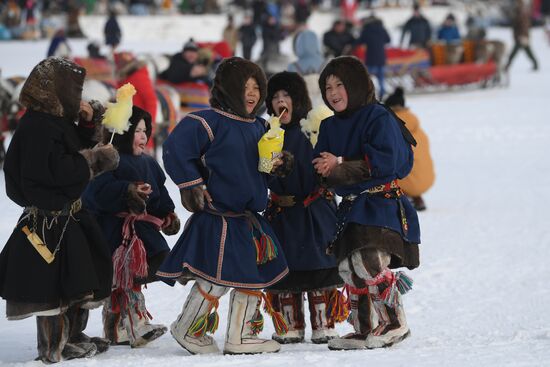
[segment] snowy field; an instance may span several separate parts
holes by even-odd
[[[511,87],[409,97],[406,102],[418,116],[430,139],[437,177],[435,185],[424,197],[429,210],[419,213],[422,233],[421,267],[409,273],[415,280],[414,290],[404,297],[405,309],[413,336],[390,349],[347,352],[331,352],[325,346],[308,343],[283,347],[278,354],[246,356],[189,356],[168,334],[140,350],[119,346],[91,359],[62,362],[68,366],[160,366],[165,367],[218,366],[314,366],[318,367],[351,366],[550,366],[550,265],[550,229],[548,216],[550,205],[550,123],[546,104],[550,102],[550,46],[540,28],[531,32],[534,51],[540,62],[540,72],[532,72],[527,57],[520,53],[510,71]],[[217,40],[224,22],[222,17],[186,17],[183,21],[187,26],[172,33],[165,21],[158,20],[147,22],[129,18],[122,19],[125,33],[124,49],[153,52],[176,52],[194,29],[196,40]],[[0,316],[0,366],[42,366],[36,360],[36,328],[34,318],[10,323]],[[25,75],[46,53],[47,41],[0,43],[0,66],[4,76]],[[144,293],[155,323],[171,324],[180,311],[190,286],[152,284]],[[6,196],[3,188],[0,194],[0,247],[5,243],[21,212]],[[407,18],[408,10],[379,11],[397,40],[396,25]],[[99,40],[103,20],[88,17],[82,21],[84,30]],[[223,346],[228,296],[221,300],[220,326],[215,338],[219,346]],[[96,309],[91,315],[87,331],[89,335],[101,335],[101,311]],[[327,28],[331,22],[328,14],[313,16],[311,27],[319,32]],[[489,37],[503,40],[511,47],[511,31],[507,29],[490,29]],[[84,41],[70,40],[74,53],[84,55]],[[441,20],[447,10],[427,9],[434,22]],[[170,182],[169,187],[173,200],[179,204],[177,188]],[[339,324],[336,329],[342,334],[352,331],[349,324]],[[274,327],[267,321],[263,336],[270,336]],[[178,208],[179,217],[188,217],[183,208]],[[5,301],[0,303],[0,314],[5,314]],[[288,40],[282,50],[291,49]],[[0,173],[0,187],[5,178]]]

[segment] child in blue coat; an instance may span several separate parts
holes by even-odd
[[[350,293],[354,333],[329,341],[329,349],[357,349],[387,347],[402,340],[409,335],[400,294],[411,288],[410,279],[401,272],[395,273],[389,269],[406,266],[411,269],[419,265],[418,246],[421,241],[417,213],[398,187],[397,180],[406,176],[412,168],[413,156],[411,145],[415,143],[410,133],[392,113],[376,101],[374,87],[366,68],[357,58],[346,56],[336,58],[329,62],[321,74],[319,85],[326,103],[336,114],[324,120],[321,125],[315,152],[314,166],[328,187],[333,187],[342,199],[338,209],[336,234],[330,249],[336,256],[340,273]]]
[[[113,144],[120,153],[120,163],[116,170],[97,176],[88,186],[83,196],[84,203],[95,215],[111,247],[114,271],[112,294],[103,311],[103,320],[105,337],[111,340],[111,344],[129,344],[133,347],[144,345],[161,336],[168,330],[165,326],[150,324],[150,314],[146,308],[144,296],[141,290],[141,285],[155,280],[154,274],[169,250],[166,240],[160,232],[170,235],[176,234],[180,226],[179,220],[174,211],[174,205],[164,184],[166,179],[163,170],[154,158],[144,153],[147,142],[151,135],[152,128],[151,114],[140,108],[133,105],[129,130],[122,135],[114,135]],[[111,136],[110,132],[105,131],[105,141],[109,140]]]

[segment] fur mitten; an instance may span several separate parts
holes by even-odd
[[[294,164],[294,158],[293,154],[287,151],[281,151],[282,155],[280,159],[281,159],[283,163],[279,166],[273,169],[272,174],[273,175],[279,177],[286,177],[292,171]]]
[[[325,182],[328,187],[334,187],[352,185],[365,181],[371,178],[371,173],[367,162],[363,160],[355,160],[353,161],[345,161],[335,167],[327,178]]]
[[[88,163],[91,173],[91,178],[92,178],[106,171],[115,170],[118,166],[119,160],[120,158],[117,150],[113,146],[109,144],[110,145],[104,145],[93,147],[95,148],[81,150],[80,152],[84,157]]]
[[[180,228],[180,221],[176,213],[172,212],[171,211],[164,219],[163,226],[162,224],[162,229],[163,233],[169,236],[174,235],[178,233]]]
[[[181,202],[185,209],[191,212],[195,212],[200,211],[204,208],[205,201],[204,194],[204,188],[200,186],[196,186],[190,189],[180,189]]]
[[[136,184],[131,182],[128,186],[127,197],[127,205],[130,212],[136,214],[140,214],[144,212],[146,208],[146,204],[145,199],[140,193]]]

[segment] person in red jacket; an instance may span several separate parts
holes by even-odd
[[[127,83],[131,83],[136,88],[136,93],[133,98],[133,104],[148,112],[152,117],[152,135],[155,131],[156,117],[158,101],[151,77],[144,62],[137,59],[131,52],[120,52],[115,54],[116,75],[118,83],[117,88]],[[154,139],[149,139],[147,145],[147,149],[150,154],[154,150]]]

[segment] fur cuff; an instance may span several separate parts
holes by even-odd
[[[91,172],[90,178],[92,178],[106,171],[117,169],[120,157],[117,150],[111,145],[104,145],[102,146],[97,146],[91,149],[85,149],[80,151],[80,154],[82,154],[86,160],[90,168]]]
[[[135,183],[131,183],[128,185],[127,196],[127,203],[128,209],[131,213],[140,214],[144,212],[146,208],[146,204],[145,199],[141,196]]]
[[[203,210],[205,203],[204,195],[204,191],[203,187],[199,186],[194,187],[189,189],[180,189],[181,202],[185,209],[191,212],[197,212]]]
[[[367,180],[371,178],[371,174],[370,169],[366,161],[362,160],[357,160],[353,161],[346,161],[336,166],[332,171],[330,175],[326,178],[325,182],[328,187],[335,187],[353,185]]]
[[[272,175],[279,177],[285,177],[289,174],[290,174],[294,166],[294,155],[287,151],[282,151],[281,161],[282,160],[283,161],[282,165],[276,168],[272,171]]]

